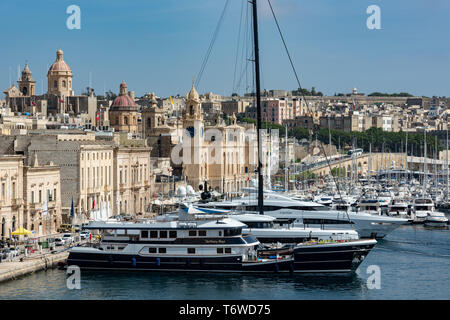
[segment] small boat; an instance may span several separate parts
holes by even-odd
[[[426,226],[433,227],[443,227],[447,225],[449,220],[448,219],[445,215],[445,214],[441,212],[434,211],[430,213],[429,213],[427,217],[424,219],[424,223]]]

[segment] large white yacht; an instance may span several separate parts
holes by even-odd
[[[408,223],[407,219],[396,218],[387,216],[375,215],[365,212],[347,212],[332,210],[329,207],[312,202],[296,200],[269,190],[264,190],[264,212],[273,217],[280,219],[293,219],[295,226],[304,227],[312,227],[326,229],[352,229],[356,230],[361,238],[383,238],[390,232],[401,225]],[[196,203],[196,207],[204,209],[223,209],[227,210],[254,213],[258,211],[258,202],[254,192],[258,191],[254,188],[246,188],[247,196],[239,197],[228,201]]]
[[[294,272],[345,273],[354,271],[370,252],[377,242],[373,239],[365,240],[357,240],[320,241],[314,239],[291,245],[263,247],[254,235],[246,234],[248,226],[234,219],[222,216],[201,214],[197,216],[198,211],[186,205],[181,205],[178,216],[168,215],[158,216],[157,219],[134,222],[92,222],[83,228],[102,232],[100,243],[90,243],[72,248],[67,261],[67,265],[76,265],[83,269],[170,271],[235,272]]]
[[[67,261],[67,265],[76,265],[83,269],[106,269],[164,271],[200,271],[223,272],[292,272],[294,268],[293,254],[282,256],[276,254],[271,258],[262,258],[258,252],[259,242],[254,236],[242,234],[242,230],[246,225],[233,219],[225,218],[198,218],[190,211],[188,206],[180,207],[179,214],[176,220],[164,219],[135,222],[93,222],[82,228],[100,232],[102,240],[98,243],[90,243],[72,248]]]

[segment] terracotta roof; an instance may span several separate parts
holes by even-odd
[[[61,60],[62,61],[57,61],[54,63],[52,65],[49,70],[50,71],[64,71],[71,72],[71,70],[69,66],[67,65],[65,61]]]
[[[121,95],[116,98],[115,99],[112,105],[112,107],[131,107],[135,106],[135,102],[127,95]]]

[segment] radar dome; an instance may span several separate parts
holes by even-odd
[[[195,195],[195,192],[192,186],[190,185],[188,185],[186,191],[188,195]]]
[[[177,190],[177,196],[180,197],[185,197],[186,195],[186,188],[184,186],[180,186]]]

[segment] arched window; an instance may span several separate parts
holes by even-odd
[[[5,223],[5,219],[3,216],[2,220],[1,229],[1,237],[2,241],[5,236],[5,227],[6,221]]]
[[[66,88],[66,82],[64,79],[62,82],[62,87],[65,88]]]
[[[14,215],[12,218],[12,231],[15,231],[16,225],[16,218]]]
[[[57,80],[54,80],[54,88],[57,88],[58,87],[57,82]]]
[[[124,124],[127,125],[128,125],[128,117],[125,116],[124,119]]]

